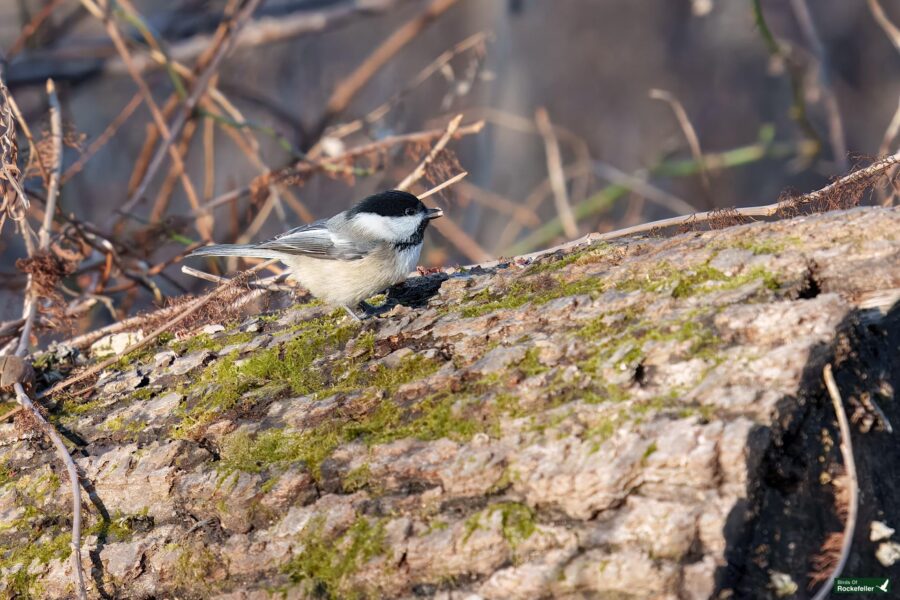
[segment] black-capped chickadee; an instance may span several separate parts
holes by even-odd
[[[315,296],[330,304],[343,307],[355,318],[359,318],[351,307],[360,307],[368,317],[377,311],[363,301],[404,279],[416,268],[423,243],[424,233],[430,220],[444,215],[441,209],[427,207],[414,195],[396,189],[367,197],[352,208],[329,218],[293,229],[270,240],[257,244],[236,245],[230,244],[208,246],[196,250],[189,256],[233,256],[278,259],[289,267],[294,278]]]

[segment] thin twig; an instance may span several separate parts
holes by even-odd
[[[810,141],[809,157],[819,153],[822,143],[821,138],[809,119],[803,83],[804,77],[801,66],[796,62],[788,49],[776,39],[767,23],[762,5],[762,0],[751,0],[755,21],[765,44],[771,56],[780,65],[785,65],[792,93],[792,105],[789,114]]]
[[[66,466],[72,495],[72,505],[73,515],[71,541],[72,566],[76,576],[76,587],[80,600],[88,600],[84,581],[80,547],[82,518],[81,513],[82,508],[80,484],[77,468],[62,439],[54,427],[47,422],[25,391],[21,383],[15,383],[14,387],[18,401],[32,416],[38,423],[43,431],[50,439],[57,450],[57,454]]]
[[[134,161],[131,174],[126,188],[129,195],[134,191],[142,180],[147,167],[155,149],[160,137],[160,132],[154,120],[145,126],[146,132],[144,142]],[[167,122],[177,107],[179,97],[173,93],[166,100],[161,109],[163,119]]]
[[[166,213],[177,183],[183,174],[184,163],[187,159],[187,155],[197,129],[197,119],[191,119],[186,123],[181,132],[179,142],[175,147],[182,159],[181,165],[171,164],[158,191],[151,210],[149,219],[150,223],[158,223]],[[197,230],[212,230],[212,223],[197,226]]]
[[[172,149],[172,145],[200,100],[206,92],[208,84],[217,71],[221,63],[234,47],[237,35],[259,5],[261,0],[247,0],[234,18],[230,30],[223,41],[216,49],[204,70],[197,78],[190,94],[184,102],[182,109],[165,134],[165,125],[159,128],[164,134],[164,140],[151,160],[141,182],[121,209],[119,213],[126,213],[139,202],[151,180],[161,166],[166,154]]]
[[[433,226],[449,241],[471,260],[485,260],[491,256],[470,236],[454,222],[448,219],[438,219]],[[459,128],[463,115],[459,114],[450,121],[443,136],[437,141],[428,154],[411,173],[395,187],[400,190],[407,190],[420,179],[424,176],[427,168],[447,145]],[[419,196],[421,200],[464,178],[467,173],[463,172]]]
[[[0,418],[0,423],[6,422],[10,418],[21,412],[26,409],[21,405],[20,405],[3,414]]]
[[[609,164],[593,160],[593,170],[598,176],[611,182],[628,188],[637,194],[677,214],[690,214],[698,212],[694,206],[680,198],[662,190],[648,182],[644,178],[629,174]]]
[[[287,292],[295,290],[292,286],[277,283],[278,280],[283,279],[286,275],[277,275],[256,281],[251,281],[246,284],[252,289],[260,289],[273,292]],[[180,270],[187,275],[210,282],[220,284],[225,284],[229,282],[229,279],[202,271],[183,265]]]
[[[705,155],[704,159],[707,167],[712,171],[736,167],[755,162],[770,157],[780,157],[794,155],[795,147],[788,144],[757,143],[718,153]],[[612,184],[598,191],[584,201],[573,207],[577,218],[581,219],[608,211],[618,199],[628,194],[629,188],[618,184]],[[511,245],[503,245],[503,254],[509,256],[517,256],[544,246],[560,235],[562,230],[558,219],[551,219],[526,237]],[[649,169],[650,174],[661,176],[680,177],[696,174],[698,168],[696,161],[692,160],[667,161]],[[650,230],[655,226],[653,223],[639,226],[640,230],[629,228],[629,234]],[[671,222],[670,225],[684,225],[684,217],[679,217],[654,223]],[[712,217],[716,211],[701,213]],[[800,201],[794,198],[793,202]]]
[[[891,146],[899,133],[900,133],[900,101],[898,101],[898,106],[885,132],[880,146],[878,150],[878,155],[882,156],[887,154],[890,150]]]
[[[887,16],[878,0],[868,0],[869,9],[878,24],[898,51],[900,51],[900,30]],[[885,132],[878,151],[878,155],[884,155],[890,152],[891,147],[900,132],[900,101],[898,106]],[[897,193],[896,187],[893,183],[893,176],[889,176],[890,184],[882,197],[882,206],[890,206]],[[896,171],[896,167],[893,167],[892,174]]]
[[[223,277],[207,273],[182,264],[181,271],[186,274],[209,282],[220,284],[226,283],[228,279]]]
[[[572,186],[572,198],[575,205],[583,202],[593,177],[591,170],[591,155],[587,144],[582,137],[563,127],[553,123],[553,129],[558,139],[567,143],[576,156],[576,161],[563,169],[566,179],[577,179]],[[533,120],[522,116],[488,107],[478,107],[467,112],[480,116],[490,123],[510,130],[533,135],[541,135]],[[545,178],[528,196],[523,204],[524,208],[532,212],[536,211],[552,191],[549,178]],[[494,249],[495,253],[505,247],[520,234],[523,227],[519,220],[511,220],[496,238]]]
[[[108,34],[129,70],[129,74],[137,86],[142,98],[150,111],[154,121],[164,139],[164,143],[168,142],[166,149],[174,164],[183,166],[181,158],[176,149],[171,145],[172,135],[146,81],[134,66],[131,54],[119,30],[118,26],[107,11],[102,10],[93,0],[81,0],[82,5],[92,14],[102,21]],[[118,209],[107,221],[107,228],[111,228],[119,220],[121,213],[128,213],[141,199],[145,189],[141,189],[139,194],[133,193],[128,202]],[[184,173],[181,180],[191,206],[200,207],[193,185]],[[211,232],[199,231],[205,237],[209,237]],[[147,178],[145,174],[144,181],[148,183]]]
[[[545,178],[542,182],[531,191],[522,203],[526,210],[537,211],[552,193],[551,184],[549,178]],[[505,248],[516,238],[523,228],[516,221],[510,221],[497,238],[494,248],[496,253]],[[574,163],[563,168],[563,174],[566,180],[574,179],[586,175],[591,175],[591,164]],[[549,222],[554,224],[554,237],[563,234],[563,230],[560,218],[557,216]],[[582,218],[578,211],[579,206],[585,202],[574,206],[576,219]],[[538,232],[549,225],[549,223],[537,228]]]
[[[91,142],[85,150],[71,166],[66,169],[61,179],[61,183],[65,184],[70,179],[84,168],[85,164],[114,136],[121,127],[130,117],[141,103],[143,98],[137,92],[126,105],[100,135],[96,139]]]
[[[691,122],[683,105],[674,94],[668,91],[659,89],[652,89],[649,94],[650,98],[662,101],[669,104],[688,143],[691,153],[698,165],[698,169],[702,184],[707,196],[709,208],[713,207],[710,176],[704,160],[704,157],[696,130]]]
[[[814,22],[806,0],[791,0],[791,6],[799,24],[800,28],[819,64],[818,73],[818,80],[828,125],[830,143],[839,171],[844,173],[848,167],[846,137],[838,103],[831,81],[828,55]]]
[[[578,227],[570,205],[563,168],[559,144],[554,132],[548,113],[545,108],[541,107],[535,112],[535,122],[544,140],[548,174],[556,207],[565,235],[570,238],[578,236]]]
[[[480,187],[470,182],[461,182],[459,187],[464,196],[479,204],[489,208],[499,213],[508,215],[523,225],[536,228],[541,222],[536,212],[497,193]]]
[[[215,121],[211,118],[207,117],[203,121],[202,141],[204,157],[204,175],[203,198],[204,202],[211,200],[214,194],[215,178]]]
[[[442,14],[459,0],[432,0],[428,7],[421,13],[398,28],[351,73],[336,86],[327,103],[320,125],[317,129],[322,130],[333,117],[344,111],[352,99],[371,79],[374,75],[402,49]]]
[[[470,260],[477,261],[482,261],[490,259],[492,255],[484,249],[468,234],[458,225],[453,220],[445,219],[438,219],[432,224],[442,236],[443,236],[465,256]]]
[[[53,149],[52,154],[55,164],[51,171],[44,217],[38,236],[38,245],[37,252],[44,253],[49,250],[50,234],[57,201],[62,158],[62,132],[61,111],[58,98],[52,80],[47,80],[47,87],[48,99],[50,107],[51,137],[53,141]],[[26,354],[37,314],[37,307],[39,299],[33,288],[33,275],[29,273],[26,288],[26,295],[23,313],[24,322],[15,354],[22,357]],[[27,226],[27,222],[23,222],[23,233],[26,237],[26,246],[30,240]],[[32,258],[36,250],[32,248],[28,255]]]
[[[2,167],[2,176],[0,176],[0,232],[7,217],[15,218],[19,211],[15,208],[21,201],[23,210],[28,208],[28,200],[19,193],[16,179],[19,174],[18,163],[18,145],[14,114],[9,100],[10,95],[3,81],[2,72],[2,63],[0,63],[0,167]]]
[[[833,405],[837,418],[841,435],[840,448],[845,467],[849,496],[849,503],[839,559],[827,580],[823,584],[812,600],[824,600],[832,590],[832,585],[835,579],[840,575],[848,560],[856,525],[859,500],[857,472],[853,452],[850,427],[843,405],[840,393],[834,378],[831,364],[826,364],[823,370],[825,384]]]
[[[33,135],[17,103],[12,95],[7,93],[7,99],[19,125],[29,145],[29,165],[32,160],[36,160],[41,175],[46,182],[49,178],[49,174],[46,167],[43,162],[42,154],[37,149],[37,145]]]
[[[66,0],[52,0],[44,5],[41,9],[22,29],[19,35],[7,51],[7,60],[11,59],[19,53],[24,48],[27,41],[41,26],[52,14],[56,8],[62,4]]]
[[[434,227],[469,260],[480,261],[487,260],[492,256],[479,245],[477,241],[468,234],[458,225],[454,221],[447,219],[439,219],[434,222]],[[468,172],[462,172],[418,196],[420,200],[428,197],[459,181],[466,176]]]
[[[401,100],[449,63],[457,56],[474,48],[481,47],[490,36],[488,32],[479,32],[458,43],[452,48],[444,52],[421,71],[407,84],[382,104],[369,112],[363,117],[336,126],[328,130],[316,143],[306,155],[310,158],[316,158],[322,153],[323,141],[327,138],[341,139],[368,126],[385,117],[391,109],[399,104]]]
[[[292,14],[282,14],[260,17],[243,28],[237,40],[236,48],[246,48],[260,46],[307,35],[320,34],[349,22],[359,16],[369,17],[389,12],[399,5],[401,0],[345,0],[330,6],[317,10],[304,9]],[[170,60],[185,63],[201,55],[208,48],[215,34],[199,33],[188,38],[172,43],[167,50]],[[147,55],[139,57],[135,64],[139,70],[143,71],[166,65],[157,52],[152,51]],[[125,71],[120,61],[111,60],[103,67],[107,73],[121,73]],[[279,3],[271,3],[274,11],[283,10]],[[293,2],[287,4],[305,8],[306,3]]]
[[[900,152],[896,153],[876,161],[867,167],[858,170],[836,180],[829,185],[817,191],[806,194],[795,200],[801,203],[807,203],[820,200],[840,188],[845,186],[852,185],[860,181],[871,177],[883,172],[892,167],[900,163]]]
[[[459,128],[463,115],[459,114],[449,122],[443,135],[434,145],[428,155],[419,163],[415,169],[396,186],[397,190],[406,191],[420,179],[424,176],[427,168],[435,159],[440,152],[444,149]]]
[[[223,125],[222,130],[231,138],[239,150],[246,156],[248,160],[259,172],[261,176],[265,176],[270,171],[261,156],[257,138],[249,134],[245,129]],[[279,212],[279,218],[283,220],[284,216],[281,212],[280,198],[284,200],[304,222],[311,222],[315,220],[313,215],[309,210],[285,185],[274,183],[269,186],[269,193],[277,195],[275,207]],[[207,122],[212,125],[218,122],[217,117],[223,116],[221,111],[209,103],[205,103],[205,107],[210,117]],[[223,105],[222,110],[229,113],[235,121],[245,122],[243,115],[235,108],[228,108]],[[206,201],[208,205],[212,197],[212,189]]]
[[[883,8],[878,0],[867,0],[870,11],[878,24],[883,30],[897,50],[900,51],[900,28],[893,24],[884,12]]]
[[[436,129],[424,131],[391,136],[353,148],[340,155],[312,163],[302,162],[268,172],[265,176],[267,181],[275,183],[285,180],[296,174],[311,173],[320,170],[327,170],[331,166],[341,165],[358,157],[384,150],[393,146],[409,143],[428,142],[445,134],[447,129]],[[208,203],[202,209],[207,210],[236,201],[251,191],[251,186],[245,186],[220,195]],[[478,121],[467,125],[460,126],[456,132],[457,137],[479,133],[484,128],[484,121]]]
[[[51,230],[56,208],[62,169],[63,149],[63,138],[61,108],[54,83],[52,79],[48,79],[46,85],[50,111],[50,116],[52,147],[52,155],[55,162],[54,166],[50,173],[50,179],[47,191],[47,197],[43,222],[39,235],[39,246],[41,252],[46,252],[49,248]]]
[[[469,174],[465,171],[458,174],[436,186],[417,196],[421,200],[429,197],[458,182]]]
[[[0,169],[2,169],[4,175],[4,179],[10,184],[16,192],[17,197],[19,198],[21,209],[23,212],[27,210],[30,204],[27,196],[16,178],[15,174],[10,170],[8,165],[4,162],[0,162]]]
[[[884,155],[889,152],[892,145],[900,132],[900,101],[898,101],[898,106],[884,134],[883,139],[878,151],[879,155]],[[897,166],[892,166],[888,175],[888,184],[881,196],[883,206],[890,206],[893,202],[898,190],[896,185],[894,175],[897,170]]]
[[[24,322],[24,319],[16,319],[11,321],[7,321],[0,323],[0,337],[4,337],[17,335],[21,328]]]

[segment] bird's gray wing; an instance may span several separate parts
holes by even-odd
[[[374,248],[375,244],[371,242],[355,241],[330,231],[327,226],[327,220],[322,220],[296,228],[282,234],[273,239],[255,246],[262,250],[268,250],[296,255],[302,255],[320,259],[341,260],[355,260],[363,258]]]

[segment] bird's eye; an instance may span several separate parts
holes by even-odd
[[[412,216],[416,214],[416,210],[414,208],[410,207],[410,208],[405,209],[405,215],[408,216]]]

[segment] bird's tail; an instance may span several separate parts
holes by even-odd
[[[191,252],[188,256],[235,256],[253,258],[271,259],[280,257],[282,253],[268,249],[262,249],[250,244],[243,245],[237,244],[222,244],[202,247]]]

